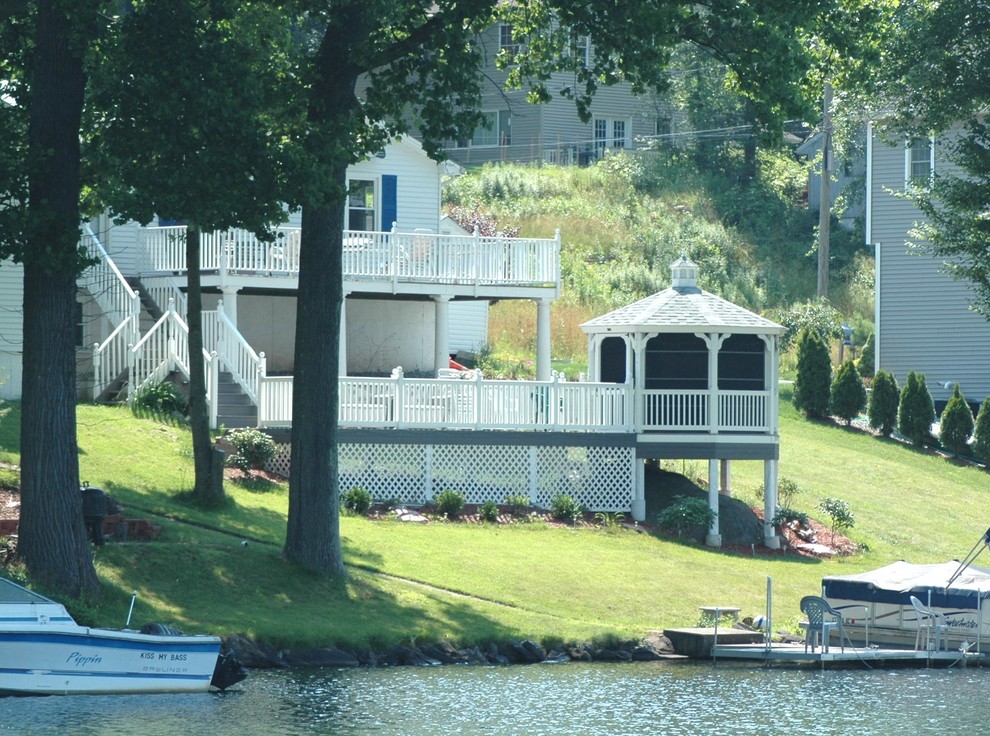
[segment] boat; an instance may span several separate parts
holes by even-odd
[[[925,628],[927,619],[911,601],[912,596],[925,608],[938,614],[943,647],[980,652],[982,647],[990,646],[990,570],[971,565],[980,551],[990,545],[990,528],[963,561],[954,560],[942,563],[920,564],[898,561],[877,569],[857,574],[825,576],[822,581],[822,595],[843,617],[843,629],[852,640],[870,644],[917,646],[919,627]]]
[[[223,689],[242,680],[247,672],[232,657],[220,654],[221,640],[216,636],[184,634],[168,625],[151,623],[140,630],[95,628],[79,625],[63,605],[0,576],[0,694],[86,694],[206,692],[212,688]]]

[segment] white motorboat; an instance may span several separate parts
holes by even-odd
[[[139,631],[90,628],[77,624],[63,605],[0,577],[0,694],[79,694],[205,692],[211,688],[223,689],[243,679],[246,673],[236,661],[220,653],[221,640],[216,636],[186,635],[168,626],[153,624]]]

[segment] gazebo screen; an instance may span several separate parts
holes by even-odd
[[[647,342],[645,356],[645,390],[704,390],[708,388],[708,349],[704,341],[692,334],[682,333],[668,333],[658,335]]]
[[[599,380],[604,383],[624,383],[626,379],[626,344],[624,338],[611,336],[602,340],[601,349]]]
[[[763,340],[758,335],[744,334],[735,334],[726,339],[719,350],[718,371],[718,390],[757,391],[765,390],[765,348]]]

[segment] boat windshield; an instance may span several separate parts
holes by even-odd
[[[51,600],[39,594],[33,592],[7,579],[0,577],[0,603],[51,603]]]

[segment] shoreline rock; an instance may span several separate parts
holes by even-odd
[[[273,648],[241,634],[232,634],[224,637],[222,651],[231,653],[241,664],[250,669],[306,667],[349,668],[364,667],[470,665],[486,666],[564,663],[573,661],[586,662],[640,662],[688,659],[683,655],[676,653],[669,639],[661,633],[652,633],[640,640],[632,639],[601,647],[588,642],[568,644],[560,649],[548,650],[533,640],[509,640],[458,649],[448,641],[432,642],[417,646],[396,645],[382,651],[350,651],[334,647],[318,647],[299,651]]]

